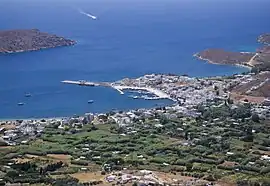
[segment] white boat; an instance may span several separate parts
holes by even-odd
[[[134,99],[138,99],[140,97],[131,95],[129,96],[127,96]]]
[[[26,97],[30,97],[33,96],[29,93],[26,93],[25,96]]]
[[[26,103],[20,102],[19,101],[18,105],[21,106],[25,104]]]
[[[93,100],[88,100],[88,104],[90,104],[94,102]]]

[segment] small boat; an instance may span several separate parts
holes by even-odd
[[[138,99],[140,97],[136,96],[130,95],[128,97],[135,99]]]
[[[33,96],[29,93],[26,93],[25,96],[26,97],[30,97]]]
[[[94,102],[93,100],[88,100],[88,104],[90,104]]]
[[[25,104],[26,103],[20,102],[19,101],[18,105],[21,106]]]
[[[86,84],[86,80],[79,80],[79,84],[77,85],[84,86]]]

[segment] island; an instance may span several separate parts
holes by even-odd
[[[21,29],[19,30],[12,30],[0,31],[0,53],[11,53],[22,52],[39,50],[43,49],[52,48],[63,46],[68,46],[76,44],[76,41],[64,38],[65,37],[56,36],[56,35],[43,32],[37,29]]]

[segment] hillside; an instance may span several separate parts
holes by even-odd
[[[194,55],[197,57],[202,60],[205,60],[209,62],[209,63],[220,64],[232,65],[239,64],[247,64],[252,58],[255,54],[253,53],[246,53],[234,52],[226,51],[222,49],[209,49],[205,50]]]
[[[47,48],[51,48],[63,46],[68,46],[73,45],[76,43],[75,41],[51,34],[41,32],[37,29],[27,29],[25,30],[14,30],[0,31],[0,53],[10,53],[21,52],[38,50]]]
[[[222,49],[207,49],[198,53],[193,56],[195,56],[202,60],[209,61],[207,62],[216,64],[235,65],[241,65],[254,68],[255,71],[269,70],[270,68],[270,46],[267,44],[270,44],[270,34],[268,33],[269,34],[264,34],[259,36],[258,38],[258,42],[265,44],[264,45],[256,49],[256,51],[252,52],[240,52],[226,51]]]

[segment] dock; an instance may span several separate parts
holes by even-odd
[[[151,87],[142,87],[132,86],[116,85],[112,83],[106,82],[91,82],[83,80],[75,81],[69,80],[60,81],[63,82],[61,83],[77,85],[82,86],[101,86],[108,87],[112,88],[116,90],[122,95],[124,95],[124,90],[144,91],[154,94],[157,97],[150,98],[152,97],[143,98],[146,99],[167,99],[172,99],[169,95],[162,91]]]
[[[141,90],[151,93],[157,96],[155,99],[171,99],[169,95],[160,90],[149,87],[142,87],[126,86],[119,85],[115,85],[111,87],[119,91],[123,92],[123,90],[139,90],[137,91]]]
[[[83,80],[75,81],[69,80],[65,80],[60,82],[67,84],[71,84],[83,86],[111,86],[110,83],[104,82],[90,82]]]

